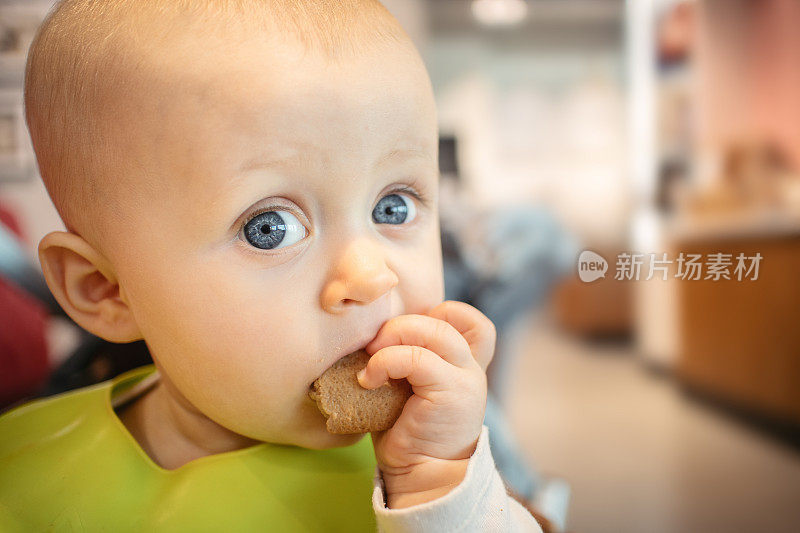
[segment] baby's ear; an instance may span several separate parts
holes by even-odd
[[[91,245],[78,235],[68,232],[56,231],[48,234],[39,242],[38,253],[46,282],[57,301],[69,316],[79,325],[95,335],[111,342],[120,343],[132,342],[142,338],[141,334],[130,309],[120,294],[120,288],[114,273],[106,259]]]

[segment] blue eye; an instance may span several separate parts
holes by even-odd
[[[303,239],[306,234],[306,229],[297,219],[294,215],[287,211],[267,211],[259,214],[250,219],[244,226],[244,235],[248,242],[256,248],[265,249],[274,249],[291,245]]]
[[[416,214],[416,207],[413,200],[405,195],[396,193],[385,196],[381,199],[373,210],[372,217],[375,222],[381,224],[401,224],[405,222],[409,222],[415,218]]]

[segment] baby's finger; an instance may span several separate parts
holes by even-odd
[[[370,355],[390,345],[406,345],[421,346],[437,354],[446,361],[462,368],[474,363],[470,347],[465,338],[448,322],[424,315],[411,314],[397,316],[389,320],[383,325],[375,339],[364,348]]]
[[[378,387],[385,383],[388,379],[406,379],[413,387],[438,389],[443,388],[452,380],[454,368],[435,353],[421,346],[395,345],[378,350],[370,359],[365,369],[359,372],[358,380],[362,387],[370,389]]]
[[[473,356],[485,371],[494,356],[496,338],[496,328],[492,321],[476,308],[466,303],[453,300],[447,300],[428,311],[428,316],[446,321],[453,326],[465,339],[469,345]]]

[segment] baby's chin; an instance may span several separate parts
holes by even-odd
[[[332,434],[323,428],[320,432],[306,433],[303,437],[303,443],[297,443],[297,445],[303,447],[311,449],[325,449],[350,446],[360,441],[366,434]]]
[[[366,434],[334,434],[327,431],[326,426],[326,420],[314,403],[310,406],[306,405],[304,411],[302,421],[299,425],[297,434],[302,441],[295,445],[313,449],[323,449],[347,446],[353,445],[362,439]]]
[[[361,440],[367,434],[332,434],[326,430],[326,420],[313,402],[304,403],[290,418],[283,420],[282,430],[273,430],[272,435],[251,433],[250,437],[256,440],[278,444],[292,445],[312,449],[325,449],[350,446]]]

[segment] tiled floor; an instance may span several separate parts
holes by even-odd
[[[525,321],[515,337],[520,355],[514,367],[510,396],[509,417],[527,455],[544,473],[557,474],[570,482],[573,492],[567,528],[577,533],[592,532],[770,532],[800,532],[800,452],[682,394],[669,377],[660,377],[646,371],[631,349],[613,345],[593,346],[560,334],[545,319],[533,316]]]

